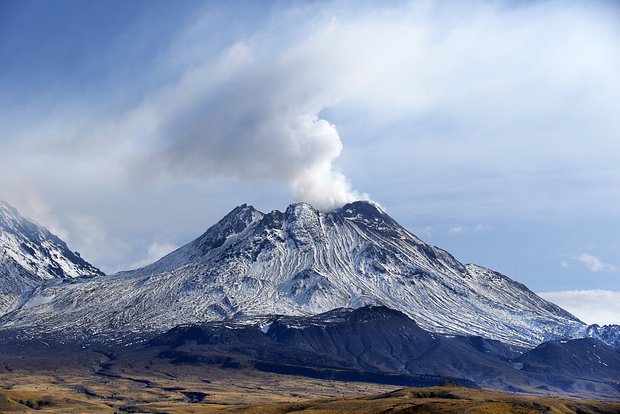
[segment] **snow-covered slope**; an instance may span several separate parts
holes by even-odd
[[[46,280],[98,275],[103,273],[82,259],[78,254],[71,251],[64,242],[44,228],[26,219],[15,209],[5,202],[0,200],[0,315],[10,310],[19,302],[19,297],[28,292]]]
[[[68,332],[80,330],[86,333],[119,334],[130,332],[160,331],[182,324],[236,317],[270,314],[309,315],[340,307],[359,307],[370,304],[379,304],[404,312],[426,330],[449,334],[474,334],[516,345],[534,346],[545,340],[567,336],[586,325],[569,313],[536,295],[524,286],[498,273],[476,265],[463,265],[444,250],[426,244],[403,228],[371,202],[354,202],[330,213],[321,213],[304,203],[290,205],[285,212],[274,211],[266,215],[245,204],[236,208],[199,238],[147,267],[106,277],[47,285],[36,290],[29,302],[0,321],[5,328],[18,328],[41,332]]]
[[[588,326],[582,331],[577,334],[576,337],[592,338],[600,340],[605,343],[619,350],[620,350],[620,325],[608,325],[600,326],[596,324]]]

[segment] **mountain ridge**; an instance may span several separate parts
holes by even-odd
[[[178,326],[150,340],[145,347],[159,349],[157,358],[165,359],[174,364],[212,364],[227,354],[226,364],[232,366],[244,360],[254,361],[253,365],[267,371],[314,376],[325,370],[323,375],[330,375],[336,370],[354,370],[361,373],[392,375],[432,376],[438,385],[446,379],[470,386],[525,393],[558,392],[574,395],[611,399],[620,397],[617,379],[620,374],[620,353],[598,340],[590,338],[546,342],[533,349],[520,349],[477,336],[445,336],[425,331],[403,313],[383,306],[367,306],[355,309],[336,309],[313,316],[273,316],[266,320],[249,323],[230,321]]]
[[[322,213],[306,203],[291,204],[286,210],[263,213],[245,204],[237,207],[193,241],[145,267],[101,278],[52,284],[37,288],[30,303],[1,319],[4,327],[49,331],[83,330],[85,334],[108,334],[120,330],[159,332],[180,324],[222,319],[250,317],[268,314],[309,315],[343,307],[357,308],[366,305],[383,305],[404,312],[427,330],[440,333],[479,335],[519,346],[534,346],[546,340],[569,336],[578,330],[585,330],[585,325],[571,314],[539,297],[521,284],[481,266],[461,263],[445,250],[427,244],[401,226],[375,204],[359,200],[328,213]],[[61,318],[56,309],[65,309]]]

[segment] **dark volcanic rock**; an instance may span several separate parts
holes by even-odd
[[[524,364],[521,370],[536,373],[576,376],[580,378],[597,379],[611,379],[620,382],[620,352],[600,341],[592,338],[581,338],[583,339],[552,341],[546,342],[516,358],[515,362]]]

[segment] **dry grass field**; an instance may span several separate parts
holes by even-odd
[[[130,354],[111,357],[99,352],[84,351],[57,353],[51,358],[40,353],[28,356],[12,354],[0,355],[0,413],[247,413],[264,414],[297,413],[309,414],[396,413],[527,413],[620,414],[620,403],[601,402],[562,398],[528,397],[452,386],[400,389],[396,386],[355,382],[332,381],[263,372],[247,367],[227,368],[216,365],[177,365],[143,354]]]
[[[370,396],[359,396],[336,399],[290,403],[251,405],[226,409],[223,413],[268,414],[300,413],[307,414],[348,414],[352,413],[369,414],[383,413],[388,414],[423,413],[464,414],[535,414],[540,413],[585,414],[620,413],[620,403],[606,403],[594,401],[516,396],[483,390],[477,390],[451,386],[445,387],[419,388],[407,388],[388,393]]]
[[[587,414],[620,413],[620,403],[615,403],[555,398],[526,397],[453,386],[425,388],[411,388],[389,391],[389,387],[373,384],[337,382],[278,375],[246,370],[228,370],[210,367],[205,373],[186,373],[182,379],[172,377],[170,373],[132,376],[129,372],[119,374],[119,378],[75,373],[45,374],[3,373],[0,377],[0,413],[229,413],[268,414],[301,413],[305,414],[398,413],[453,413],[457,414],[480,413],[558,413]]]
[[[128,412],[151,413],[220,413],[232,407],[240,407],[248,404],[291,403],[319,398],[339,398],[355,395],[375,394],[392,390],[397,387],[377,384],[337,382],[273,374],[247,369],[228,369],[212,366],[135,366],[114,366],[103,371],[95,367],[88,369],[65,368],[60,364],[54,367],[12,369],[8,364],[9,370],[0,370],[0,413],[38,412],[43,413],[119,413]]]

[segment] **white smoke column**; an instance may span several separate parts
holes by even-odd
[[[188,74],[179,82],[152,96],[126,119],[124,129],[135,135],[136,131],[142,131],[144,145],[136,145],[136,149],[152,148],[136,167],[138,172],[151,174],[155,172],[176,176],[201,177],[231,176],[246,179],[276,180],[290,185],[296,200],[306,202],[323,211],[332,210],[354,200],[369,198],[364,194],[356,193],[345,176],[332,165],[342,152],[342,143],[335,126],[318,116],[328,100],[321,91],[308,85],[309,81],[298,68],[305,64],[298,59],[286,59],[274,68],[265,62],[258,60],[248,47],[236,44],[216,62],[199,68]],[[127,162],[133,162],[136,156],[130,155]]]
[[[309,116],[299,118],[295,131],[297,136],[302,136],[299,142],[304,142],[308,145],[315,145],[322,142],[324,151],[321,157],[312,164],[304,166],[298,173],[291,177],[290,181],[296,200],[308,202],[319,210],[330,211],[352,201],[363,199],[368,199],[368,195],[355,192],[345,175],[334,169],[332,164],[335,159],[340,156],[342,149],[342,144],[335,126],[324,120]]]
[[[322,211],[330,211],[350,202],[358,200],[365,200],[369,198],[367,194],[360,194],[353,190],[351,185],[344,174],[333,170],[330,162],[326,162],[302,173],[292,181],[295,198],[299,201],[305,201]]]
[[[409,6],[341,19],[320,19],[316,24],[308,23],[305,29],[285,31],[286,37],[269,31],[257,33],[213,54],[207,54],[180,76],[148,96],[127,118],[119,130],[105,130],[97,141],[116,149],[131,146],[126,162],[149,179],[156,173],[202,179],[223,176],[262,180],[276,180],[290,185],[297,200],[308,202],[325,211],[364,196],[355,193],[344,175],[333,167],[342,150],[342,143],[335,127],[321,116],[327,109],[343,109],[364,118],[362,124],[388,125],[394,121],[424,119],[431,114],[439,119],[451,119],[454,125],[477,125],[486,130],[501,129],[505,122],[557,107],[570,98],[573,82],[595,73],[610,76],[610,84],[616,84],[615,60],[595,48],[583,49],[581,37],[591,33],[589,24],[573,31],[574,24],[580,21],[575,11],[555,12],[554,24],[550,26],[545,16],[557,7],[548,2],[541,6],[506,8],[480,2],[471,10],[463,6],[441,6],[443,2],[412,2]],[[587,55],[588,59],[573,59],[565,47],[557,47],[556,40],[574,32],[577,49]],[[581,144],[578,133],[572,145],[565,145],[560,132],[545,139],[547,145],[561,151]],[[489,140],[484,150],[501,153],[506,138]],[[514,148],[520,148],[528,135],[519,133]],[[108,137],[118,137],[122,145],[110,145]],[[504,108],[492,117],[487,116],[496,108]],[[519,46],[516,54],[505,45]],[[515,157],[508,157],[502,164],[514,162]],[[552,77],[550,67],[558,70]]]

